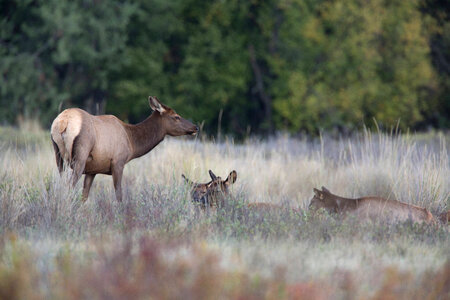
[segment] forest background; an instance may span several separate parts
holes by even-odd
[[[214,134],[218,130],[239,137],[255,134],[265,135],[280,131],[315,134],[322,130],[343,133],[352,132],[366,126],[399,127],[403,130],[449,129],[450,125],[450,24],[449,4],[444,0],[283,0],[279,1],[119,0],[102,1],[36,0],[0,0],[0,125],[18,125],[25,120],[35,119],[46,129],[60,110],[69,107],[81,107],[95,114],[110,113],[125,121],[133,123],[143,120],[150,112],[146,97],[154,95],[185,117],[202,125],[204,131]]]

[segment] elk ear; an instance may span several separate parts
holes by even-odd
[[[323,200],[323,193],[319,190],[315,188],[313,188],[313,189],[315,196],[321,200]]]
[[[216,180],[217,180],[217,176],[210,170],[209,169],[209,174],[211,178],[213,181]]]
[[[165,112],[165,108],[163,106],[157,98],[152,96],[149,96],[148,101],[149,99],[149,104],[152,110],[157,111],[161,114]]]
[[[322,191],[327,193],[331,193],[328,189],[323,186],[322,187]]]
[[[234,169],[229,175],[225,181],[227,183],[234,184],[236,182],[237,178],[237,173]]]
[[[187,179],[183,173],[182,175],[181,175],[184,180],[185,180],[187,184],[192,184],[192,180],[191,182],[188,178]]]

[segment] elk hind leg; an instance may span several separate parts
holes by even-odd
[[[83,173],[85,168],[86,162],[90,152],[90,150],[87,150],[87,147],[77,147],[77,144],[74,143],[77,141],[77,137],[74,142],[72,153],[72,157],[71,164],[73,171],[73,180],[72,185],[75,186],[78,181]],[[79,144],[82,145],[82,143]]]
[[[52,138],[52,142],[55,154],[56,162],[60,176],[63,171],[63,159],[60,152],[59,148],[56,143],[55,143]]]
[[[85,202],[88,198],[90,190],[92,184],[96,174],[86,174],[84,180],[82,196],[82,201]]]

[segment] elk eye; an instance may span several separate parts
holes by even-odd
[[[181,120],[180,116],[175,116],[176,121],[177,120]]]

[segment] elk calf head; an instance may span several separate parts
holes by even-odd
[[[329,211],[334,211],[336,210],[338,205],[337,206],[336,200],[333,196],[329,190],[324,187],[322,187],[322,191],[319,190],[315,188],[313,189],[314,193],[314,195],[309,205],[309,209],[313,210],[317,210],[321,208],[323,208]]]
[[[221,177],[216,176],[210,169],[209,174],[211,178],[211,181],[207,183],[195,183],[190,180],[183,175],[182,176],[187,183],[192,186],[191,195],[193,202],[199,204],[202,208],[211,207],[220,207],[224,205],[224,199],[229,193],[229,187],[236,182],[237,176],[237,172],[233,170],[224,181]]]

